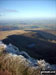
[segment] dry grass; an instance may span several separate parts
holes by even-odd
[[[11,75],[10,71],[9,73],[8,71],[9,70],[0,70],[0,75]]]
[[[20,35],[25,33],[29,33],[23,30],[12,30],[10,31],[0,31],[0,40],[5,39],[7,36],[15,34],[18,35],[16,34]]]
[[[0,73],[4,73],[3,71],[1,71],[2,70],[5,70],[5,73],[6,75],[6,69],[8,71],[13,75],[40,75],[40,69],[36,69],[38,68],[31,66],[33,67],[29,66],[29,62],[22,56],[16,56],[16,57],[12,55],[8,54],[3,55],[5,54],[3,54],[0,59],[0,63],[1,67],[0,67]]]

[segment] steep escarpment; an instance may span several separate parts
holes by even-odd
[[[55,70],[56,69],[56,65],[51,65],[48,63],[44,61],[46,60],[37,60],[39,59],[36,60],[29,56],[26,52],[22,51],[21,52],[18,48],[11,44],[7,45],[2,43],[2,41],[0,41],[0,74],[2,71],[2,74],[6,72],[7,72],[11,75],[40,75],[40,70]],[[8,75],[8,74],[7,73],[7,75]]]

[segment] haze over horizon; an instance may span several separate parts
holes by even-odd
[[[50,19],[48,18],[53,19],[54,18],[55,20],[56,16],[56,9],[55,11],[56,7],[56,0],[0,0],[0,21],[6,21],[13,20],[17,20],[21,19],[19,20],[24,19],[38,19],[36,18],[43,19]]]

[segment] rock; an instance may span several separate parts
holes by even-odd
[[[37,63],[42,70],[50,70],[51,68],[50,64],[45,62],[45,60],[38,60]]]

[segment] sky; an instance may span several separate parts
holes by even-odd
[[[0,0],[0,21],[3,20],[13,20],[24,19],[28,19],[41,18],[56,18],[56,9],[55,11],[56,7],[56,0]]]

